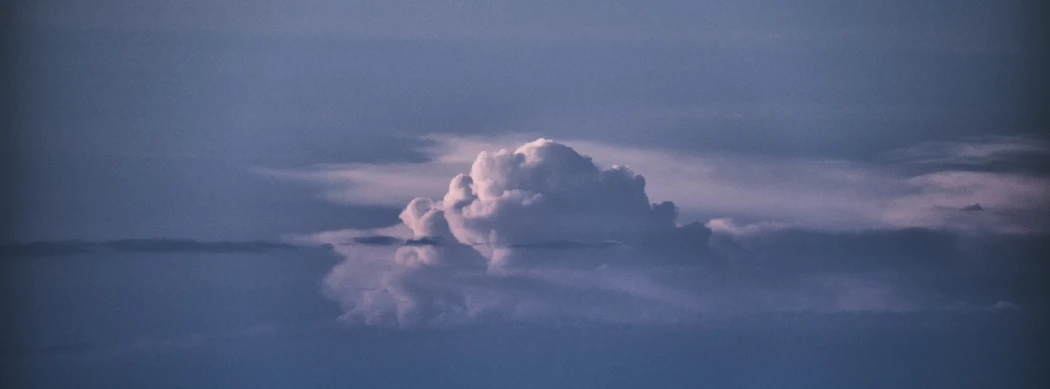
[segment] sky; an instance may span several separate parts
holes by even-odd
[[[5,4],[4,201],[3,257],[5,309],[16,318],[3,326],[4,381],[18,387],[805,387],[1044,387],[1048,320],[1046,252],[1050,230],[1050,129],[1045,8],[1027,1],[503,1],[203,1],[40,0]]]

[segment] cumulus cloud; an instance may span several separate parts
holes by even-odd
[[[867,162],[712,153],[700,155],[572,140],[564,144],[591,157],[598,166],[624,165],[645,173],[645,193],[656,199],[673,199],[683,218],[701,221],[718,218],[789,224],[810,229],[844,231],[901,228],[946,229],[969,232],[1041,233],[1050,231],[1050,204],[1042,199],[1050,198],[1050,178],[1030,169],[1011,168],[1043,161],[1050,153],[1047,143],[1012,137],[995,137],[926,144],[889,153],[883,160]],[[323,186],[330,200],[355,204],[404,205],[420,194],[442,203],[449,190],[449,178],[470,170],[480,152],[524,141],[521,137],[493,138],[431,136],[425,152],[431,160],[417,163],[324,165],[304,170],[259,169],[261,173],[284,178],[314,181]],[[959,212],[960,208],[980,203],[985,212]],[[478,200],[478,204],[498,204],[498,200]]]
[[[730,219],[714,219],[705,224],[679,222],[679,209],[674,203],[652,201],[647,192],[647,180],[624,165],[602,169],[594,160],[563,144],[541,138],[517,148],[480,152],[467,169],[450,177],[443,195],[411,199],[401,214],[402,225],[380,230],[327,232],[304,238],[315,242],[332,244],[346,259],[325,276],[325,294],[341,304],[347,322],[394,326],[438,326],[485,322],[576,322],[631,323],[678,322],[763,312],[905,312],[927,310],[948,304],[946,297],[908,283],[902,272],[963,269],[954,263],[968,248],[954,231],[921,228],[830,231],[813,230],[804,225],[783,222],[737,223]]]
[[[409,234],[400,238],[381,235],[362,235],[351,238],[354,243],[375,248],[365,252],[352,245],[338,248],[348,256],[326,279],[327,294],[342,303],[348,320],[374,324],[414,325],[423,323],[452,324],[482,319],[501,320],[576,320],[631,321],[660,314],[681,314],[691,303],[677,291],[668,289],[644,273],[626,269],[646,269],[691,261],[699,265],[711,230],[699,224],[678,225],[676,205],[669,202],[652,204],[645,192],[645,178],[620,165],[601,170],[591,159],[562,144],[541,138],[515,149],[480,153],[468,172],[453,176],[442,199],[416,198],[409,202],[400,217]]]
[[[551,242],[576,242],[586,245],[618,241],[630,246],[673,245],[681,242],[658,240],[681,227],[676,226],[677,209],[673,203],[651,204],[645,192],[645,179],[622,165],[605,170],[599,169],[590,158],[581,155],[570,147],[540,138],[513,151],[505,149],[494,153],[481,152],[473,164],[469,174],[461,174],[452,179],[448,192],[439,204],[426,199],[414,199],[401,217],[416,235],[452,239],[472,245],[482,245],[492,250],[492,264],[501,265],[512,260],[514,251],[509,248],[540,245],[551,246]],[[691,227],[696,236],[684,238],[703,242],[708,232],[702,227]]]

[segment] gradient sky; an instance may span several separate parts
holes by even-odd
[[[9,311],[19,318],[4,331],[4,355],[20,368],[3,374],[19,386],[43,387],[1043,387],[1047,343],[1046,260],[1050,188],[1046,10],[1025,1],[470,1],[186,0],[14,1],[7,16],[8,119],[3,248]],[[493,212],[475,217],[440,204],[459,173],[507,189],[543,192],[555,205],[542,209],[476,194],[472,201]],[[558,142],[522,149],[539,168],[515,164],[514,150],[540,137]],[[631,175],[601,172],[621,164],[646,180],[639,193]],[[492,262],[528,265],[492,279]],[[401,213],[414,197],[434,198],[434,205],[420,205]],[[399,303],[385,303],[362,289],[383,291]],[[490,267],[485,272],[445,265],[468,263]],[[672,200],[676,213],[648,205]],[[423,221],[432,206],[444,216]]]

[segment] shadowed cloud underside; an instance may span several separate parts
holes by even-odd
[[[804,312],[893,312],[985,310],[1002,300],[994,291],[978,296],[947,295],[922,283],[925,271],[943,272],[949,279],[977,268],[981,256],[1002,239],[997,233],[983,237],[954,230],[917,228],[822,231],[780,223],[741,224],[729,219],[715,219],[705,223],[678,223],[679,209],[673,202],[652,202],[646,192],[646,179],[624,166],[600,169],[592,159],[563,144],[541,138],[513,150],[483,151],[473,161],[468,172],[454,175],[441,199],[416,198],[401,212],[402,225],[379,230],[330,232],[306,237],[308,241],[330,244],[346,258],[326,276],[324,293],[341,304],[347,322],[386,326],[441,326],[501,322],[673,323],[773,313]],[[1038,239],[1028,239],[1017,254],[1004,256],[995,266],[1014,272],[1040,267],[1027,254],[1038,245]]]

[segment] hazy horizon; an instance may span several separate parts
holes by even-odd
[[[544,388],[562,387],[1037,388],[1045,386],[1050,306],[1046,297],[1050,219],[1046,7],[1023,1],[752,2],[666,1],[208,1],[14,1],[5,11],[5,227],[0,239],[7,324],[0,329],[7,387]]]

